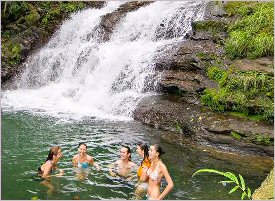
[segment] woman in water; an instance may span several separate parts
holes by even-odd
[[[93,165],[98,171],[100,168],[98,164],[94,162],[93,157],[87,154],[86,155],[87,149],[87,145],[84,143],[79,143],[78,148],[78,154],[77,154],[73,157],[72,162],[74,167],[84,168],[84,169],[89,167],[89,165]]]
[[[149,176],[149,181],[147,194],[147,198],[150,200],[160,200],[164,198],[173,188],[174,186],[173,182],[165,165],[161,160],[161,156],[165,153],[162,149],[158,144],[154,144],[156,145],[151,145],[149,151],[149,160],[151,161],[151,165],[147,172],[148,178]],[[160,192],[160,187],[163,176],[166,180],[168,184],[163,191],[164,192]]]
[[[137,187],[135,191],[135,195],[136,195],[135,199],[138,200],[142,199],[142,197],[146,194],[148,186],[148,180],[147,171],[150,167],[151,164],[149,158],[149,149],[146,143],[140,143],[142,142],[138,143],[136,151],[139,156],[143,158],[143,159],[137,171],[138,181]]]
[[[57,166],[58,161],[59,161],[62,156],[61,147],[59,146],[54,146],[52,147],[51,147],[47,158],[45,162],[38,169],[38,176],[44,179],[41,183],[44,186],[48,188],[47,195],[50,196],[51,196],[55,188],[54,187],[50,181],[50,177],[53,176],[60,176],[64,175],[64,171],[62,169],[58,169]],[[60,170],[58,174],[54,174],[56,170]]]
[[[54,146],[52,147],[51,147],[47,158],[44,164],[38,168],[38,176],[44,179],[50,180],[49,179],[49,178],[53,172],[54,173],[57,169],[58,171],[57,164],[58,162],[62,156],[61,147],[59,146]],[[59,174],[55,174],[55,176],[59,176],[64,174],[64,171],[60,169],[59,168],[60,173]]]

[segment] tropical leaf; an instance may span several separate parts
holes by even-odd
[[[248,199],[251,199],[251,192],[250,188],[247,187],[247,191],[246,191],[245,187],[245,182],[242,176],[242,175],[239,174],[239,181],[236,175],[230,172],[222,172],[217,170],[211,169],[201,169],[199,170],[198,170],[194,173],[193,173],[192,177],[198,173],[202,172],[213,173],[218,174],[227,178],[231,180],[228,180],[220,181],[217,183],[222,183],[225,187],[226,183],[236,183],[236,186],[229,191],[229,195],[230,194],[234,192],[239,188],[243,191],[241,197],[242,201],[245,197],[248,197]]]
[[[234,188],[230,190],[229,194],[230,194],[236,191],[239,187],[240,186],[235,186]]]
[[[215,173],[220,175],[225,176],[225,173],[212,169],[201,169],[197,171],[192,175],[192,177],[198,173],[205,172],[211,173]]]
[[[249,199],[251,196],[251,191],[249,187],[247,187],[247,193],[248,191],[247,195]]]
[[[230,172],[226,172],[225,174],[225,178],[226,177],[232,180],[233,181],[235,181],[238,185],[239,183],[239,182],[237,178],[234,174]]]
[[[244,192],[245,190],[245,183],[243,178],[242,175],[239,174],[239,177],[241,182],[241,186],[242,188]]]
[[[246,194],[247,193],[243,192],[241,198],[243,200]]]

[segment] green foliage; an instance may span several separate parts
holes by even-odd
[[[32,10],[29,15],[28,14],[25,18],[25,20],[28,25],[32,25],[38,21],[40,17],[40,15],[34,10]]]
[[[212,66],[207,69],[207,76],[212,80],[217,82],[222,85],[223,85],[227,78],[228,78],[228,74],[225,70],[219,69],[221,68],[214,66]]]
[[[192,175],[192,177],[199,173],[214,173],[225,177],[230,180],[227,180],[218,182],[224,184],[231,183],[235,183],[235,186],[229,191],[229,195],[230,194],[234,192],[238,189],[240,189],[242,192],[241,197],[242,201],[246,196],[249,199],[251,199],[251,191],[249,187],[246,187],[245,181],[244,180],[242,176],[242,175],[239,174],[238,177],[234,174],[230,172],[222,172],[217,170],[211,169],[201,169],[197,171]]]
[[[274,55],[274,36],[273,32],[274,28],[274,2],[228,2],[226,6],[227,12],[231,15],[236,15],[239,19],[228,28],[229,36],[225,44],[226,52],[231,59],[238,58],[242,58],[246,57],[254,59],[260,57],[270,55]]]
[[[177,121],[175,121],[175,126],[176,132],[181,133],[182,133],[182,128],[180,127],[182,127],[180,123]]]
[[[227,2],[229,3],[225,4],[225,8],[229,15],[230,16],[238,15],[243,16],[250,14],[253,10],[253,8],[255,5],[255,3],[250,1],[233,1],[231,2]]]
[[[249,139],[256,144],[264,145],[266,146],[274,144],[273,139],[272,140],[269,136],[262,134],[257,134],[253,136]]]
[[[207,69],[207,74],[209,78],[219,84],[219,89],[205,89],[201,97],[201,100],[203,104],[208,106],[214,110],[221,112],[229,111],[231,112],[233,111],[241,113],[245,116],[254,116],[258,115],[257,120],[261,119],[273,124],[274,114],[274,96],[273,98],[274,90],[274,77],[266,73],[254,71],[247,71],[245,72],[231,69],[227,71],[215,66],[212,66]]]
[[[238,133],[234,131],[233,131],[229,134],[235,139],[240,140],[241,139],[241,135]]]
[[[219,91],[215,89],[205,89],[202,96],[201,95],[201,100],[204,105],[208,105],[211,108],[220,112],[226,111],[225,110],[225,103],[224,105],[226,94],[224,90],[224,93],[219,93]]]
[[[192,25],[195,31],[203,30],[212,31],[226,31],[226,24],[224,22],[212,20],[207,20],[209,21],[199,21],[193,22],[193,24]]]
[[[21,15],[27,11],[29,7],[28,8],[28,3],[23,1],[5,1],[7,2],[3,2],[4,4],[1,9],[3,17],[3,18],[7,18],[8,15],[11,20],[15,20],[18,19]],[[4,8],[3,12],[2,9],[2,8]],[[2,4],[2,2],[0,3]]]
[[[21,43],[25,40],[29,40],[30,37],[33,33],[34,26],[44,31],[39,31],[37,32],[43,36],[41,37],[46,37],[52,33],[60,22],[67,17],[71,13],[83,8],[87,5],[90,5],[90,2],[71,2],[49,1],[7,1],[3,2],[2,0],[1,5],[1,30],[2,36],[1,40],[2,44],[2,52],[1,56],[2,62],[2,68],[10,68],[22,62],[22,56],[21,45],[16,43]]]

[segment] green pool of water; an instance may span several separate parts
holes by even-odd
[[[260,165],[249,166],[249,155],[247,158],[247,163],[232,161],[211,156],[205,152],[201,152],[187,145],[181,146],[170,144],[160,139],[159,134],[164,132],[143,125],[137,122],[122,122],[102,121],[90,119],[79,121],[63,121],[49,117],[41,117],[21,112],[16,113],[4,112],[2,115],[2,159],[1,163],[2,169],[2,181],[1,185],[2,199],[22,200],[28,200],[33,198],[44,199],[65,200],[80,199],[84,200],[93,199],[132,199],[136,181],[126,181],[122,179],[115,179],[109,176],[107,166],[118,158],[118,152],[121,144],[126,144],[130,146],[133,152],[132,157],[133,161],[139,164],[141,160],[135,152],[136,143],[139,141],[145,141],[149,143],[159,143],[167,153],[163,157],[163,161],[166,165],[171,175],[175,185],[174,190],[165,198],[170,200],[185,199],[240,199],[240,193],[227,194],[232,187],[231,185],[223,186],[217,182],[224,178],[211,174],[202,174],[192,178],[191,175],[197,170],[201,168],[214,168],[223,171],[230,171],[242,174],[252,191],[259,186],[269,172],[270,167],[263,167]],[[59,145],[62,147],[63,157],[60,162],[59,166],[65,170],[65,176],[52,178],[51,183],[55,188],[51,195],[47,193],[47,188],[40,183],[35,177],[36,170],[46,158],[49,148],[53,145]],[[88,175],[87,179],[81,181],[77,179],[74,173],[71,162],[72,157],[77,153],[77,146],[79,142],[86,142],[88,146],[88,153],[93,156],[95,161],[101,166],[102,170],[98,171],[92,168]],[[163,180],[163,187],[167,184]],[[252,163],[261,163],[256,161]]]

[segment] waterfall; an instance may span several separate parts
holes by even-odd
[[[2,92],[2,109],[8,111],[25,111],[64,118],[80,119],[84,117],[90,117],[102,119],[123,120],[132,120],[131,115],[141,98],[152,94],[157,80],[154,69],[156,57],[160,54],[162,49],[182,41],[187,32],[191,30],[191,22],[203,19],[205,2],[167,1],[157,1],[126,14],[121,19],[115,27],[109,41],[103,42],[99,40],[101,36],[97,30],[101,21],[101,17],[114,11],[126,2],[110,1],[102,9],[87,9],[71,15],[70,19],[66,20],[46,45],[28,58],[24,65],[24,71],[14,84],[18,87],[14,90],[7,90]]]

